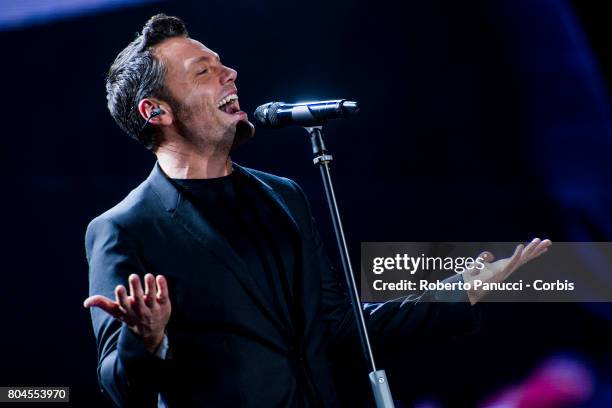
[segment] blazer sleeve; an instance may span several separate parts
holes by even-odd
[[[158,393],[162,388],[164,375],[167,371],[169,362],[147,351],[139,337],[124,324],[100,309],[95,307],[90,310],[98,351],[98,360],[97,373],[102,392],[119,407],[156,407],[158,402]],[[128,288],[128,276],[133,273],[143,276],[146,272],[133,240],[124,230],[111,219],[99,217],[92,221],[87,229],[85,241],[87,259],[89,264],[89,296],[99,294],[114,300],[114,288],[121,283]]]
[[[384,346],[421,339],[451,337],[475,330],[480,320],[480,311],[478,306],[471,306],[466,291],[429,291],[420,296],[408,297],[382,303],[365,303],[361,304],[368,330],[374,342]],[[344,344],[348,340],[353,341],[357,335],[356,323],[348,294],[340,282],[344,282],[344,276],[340,276],[332,265],[327,255],[305,194],[295,182],[289,180],[300,195],[307,219],[303,229],[314,250],[314,254],[322,269],[322,310],[336,345]],[[462,279],[462,275],[455,275],[446,281]]]

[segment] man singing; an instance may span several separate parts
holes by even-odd
[[[160,14],[150,18],[139,36],[119,54],[109,70],[106,86],[109,111],[121,128],[155,154],[157,161],[149,177],[120,203],[92,221],[86,231],[86,253],[89,264],[90,296],[83,304],[90,309],[98,348],[98,377],[103,392],[118,406],[153,407],[338,407],[328,352],[357,335],[350,302],[326,256],[303,190],[292,180],[239,166],[230,159],[231,150],[252,136],[255,128],[240,109],[236,84],[237,71],[223,65],[217,54],[189,36],[181,19]],[[379,343],[386,339],[455,333],[472,328],[473,316],[471,307],[484,293],[460,293],[455,302],[442,303],[419,301],[392,302],[365,309],[368,329]],[[521,264],[545,251],[550,241],[533,240],[526,248],[519,246],[513,257],[493,263],[489,280],[501,280]]]

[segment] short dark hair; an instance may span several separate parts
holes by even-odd
[[[177,37],[188,37],[188,33],[182,19],[164,14],[157,14],[149,19],[144,26],[141,33],[136,33],[137,37],[123,50],[118,55],[109,70],[106,80],[107,105],[111,115],[122,129],[131,137],[143,144],[147,149],[154,150],[159,146],[159,133],[153,126],[147,126],[141,131],[145,121],[138,112],[138,102],[144,98],[151,97],[160,98],[172,105],[177,104],[165,85],[165,77],[167,70],[162,60],[154,55],[153,47],[167,39]]]

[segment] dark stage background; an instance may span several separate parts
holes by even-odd
[[[7,25],[0,33],[2,92],[2,169],[3,261],[0,385],[70,385],[72,406],[109,406],[97,389],[96,350],[88,312],[81,305],[87,294],[87,267],[84,251],[84,231],[89,220],[114,205],[149,174],[155,157],[122,133],[106,110],[104,76],[111,62],[151,15],[161,11],[184,18],[193,37],[220,53],[225,64],[237,69],[241,105],[248,113],[264,101],[348,98],[359,101],[363,110],[358,116],[327,126],[327,140],[334,157],[333,173],[353,259],[357,265],[361,241],[523,241],[539,235],[557,241],[612,241],[610,95],[612,77],[611,16],[600,2],[544,0],[453,1],[218,1],[160,2],[68,15],[48,22],[39,17],[30,24]],[[406,406],[472,407],[512,383],[521,382],[548,357],[560,355],[586,368],[593,389],[578,407],[612,407],[612,310],[609,304],[484,304],[482,330],[459,340],[429,344],[407,342],[396,350],[379,350],[396,398]],[[262,130],[232,158],[240,164],[293,178],[306,189],[331,257],[337,255],[318,172],[312,165],[308,142],[302,129]],[[348,400],[370,395],[366,384],[354,368],[338,382]],[[348,366],[358,358],[342,356],[339,362]]]

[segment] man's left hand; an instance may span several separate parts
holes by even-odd
[[[491,252],[487,251],[483,252],[478,256],[484,260],[484,267],[481,269],[473,268],[464,272],[463,276],[466,283],[470,283],[472,289],[468,290],[468,297],[472,305],[481,300],[489,291],[481,289],[476,290],[472,288],[474,280],[480,280],[484,283],[494,283],[501,282],[508,278],[516,269],[533,259],[546,252],[553,243],[547,239],[541,241],[539,238],[535,238],[526,246],[519,244],[511,257],[502,259],[494,262],[495,258]]]

